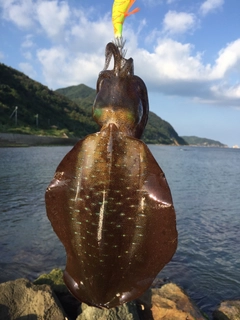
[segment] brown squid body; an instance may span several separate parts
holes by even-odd
[[[55,175],[46,192],[46,203],[47,213],[54,230],[65,247],[67,255],[67,261],[64,277],[65,283],[73,295],[81,301],[94,306],[110,308],[134,299],[141,295],[151,284],[153,280],[159,272],[171,259],[177,247],[177,236],[175,214],[169,187],[162,171],[146,145],[139,140],[147,122],[148,112],[148,102],[147,91],[143,81],[138,77],[133,75],[133,62],[131,58],[127,60],[122,57],[117,47],[113,43],[109,43],[106,48],[106,63],[105,70],[100,73],[97,85],[97,94],[93,109],[93,117],[101,127],[101,131],[88,136],[77,143],[74,147],[64,158],[57,168]],[[106,70],[113,55],[114,57],[114,70]]]

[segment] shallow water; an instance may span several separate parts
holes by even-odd
[[[201,309],[210,315],[212,311],[221,300],[235,298],[240,298],[240,257],[239,253],[240,231],[240,150],[234,149],[156,146],[149,147],[165,173],[171,189],[177,216],[177,226],[179,234],[179,242],[178,249],[172,260],[159,274],[159,278],[167,278],[182,286]],[[0,258],[0,282],[26,276],[31,280],[35,278],[41,273],[50,271],[53,267],[65,267],[65,253],[63,248],[53,231],[45,213],[44,194],[47,186],[52,178],[58,164],[71,147],[32,147],[30,148],[0,148]]]

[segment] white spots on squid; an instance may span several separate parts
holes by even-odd
[[[133,205],[133,204],[128,207],[133,208],[137,208],[139,206],[137,205]]]
[[[78,176],[77,185],[75,197],[75,202],[76,202],[80,192],[82,179],[82,170],[80,170],[80,174]]]
[[[103,194],[103,199],[101,207],[100,206],[99,219],[98,225],[97,238],[98,242],[100,242],[102,238],[103,228],[103,222],[105,207],[105,203],[106,205],[105,200],[106,192],[104,189]]]
[[[143,213],[146,205],[145,203],[146,199],[144,196],[143,196],[141,199],[140,205],[140,209]]]

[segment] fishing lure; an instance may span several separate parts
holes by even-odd
[[[124,21],[126,17],[131,15],[139,11],[141,9],[137,8],[133,9],[130,13],[129,11],[130,9],[135,2],[137,0],[115,0],[113,4],[112,11],[112,21],[114,29],[114,32],[115,38],[121,38],[122,36],[122,30]]]
[[[100,131],[90,135],[79,141],[60,163],[45,194],[47,214],[54,230],[65,247],[67,258],[64,280],[71,293],[79,300],[93,306],[109,308],[115,307],[140,296],[150,285],[159,272],[171,259],[177,247],[176,219],[170,190],[164,174],[148,148],[140,139],[147,122],[149,109],[147,90],[143,81],[133,73],[133,59],[124,59],[119,49],[113,42],[106,45],[105,69],[99,74],[97,85],[97,93],[93,108],[93,117],[100,127]],[[107,70],[111,57],[115,58],[113,70]]]

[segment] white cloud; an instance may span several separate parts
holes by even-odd
[[[86,53],[82,54],[83,53],[72,55],[68,49],[61,47],[53,47],[50,49],[42,49],[38,51],[37,56],[41,64],[42,64],[44,76],[47,81],[48,86],[56,88],[63,87],[83,83],[88,85],[94,87],[99,73],[102,69],[104,60],[103,56],[100,57],[99,55],[94,53],[90,55]]]
[[[40,25],[40,28],[46,32],[49,37],[55,37],[59,35],[63,29],[68,20],[70,16],[70,10],[67,2],[55,0],[51,1],[45,1],[23,0],[0,0],[1,5],[3,10],[3,15],[4,19],[12,22],[19,27],[27,29],[32,31],[32,28]]]
[[[209,79],[209,73],[211,70],[211,66],[202,64],[202,57],[201,53],[193,54],[194,48],[191,44],[185,44],[169,39],[162,40],[159,40],[158,44],[153,52],[151,53],[143,49],[139,49],[135,50],[135,55],[132,54],[135,64],[136,74],[140,76],[146,83],[150,91],[159,91],[166,94],[195,96],[198,91],[205,90],[205,83],[208,83]],[[203,86],[200,90],[198,84],[203,84]]]
[[[218,100],[225,99],[233,100],[237,99],[238,100],[239,108],[240,106],[240,84],[238,84],[234,86],[230,86],[222,84],[218,84],[220,85],[213,85],[211,88],[211,90],[216,97],[220,99]]]
[[[40,61],[47,84],[52,88],[57,88],[82,83],[90,86],[95,87],[98,75],[103,68],[105,60],[104,53],[106,44],[112,40],[112,26],[110,17],[106,16],[96,21],[88,20],[86,14],[85,14],[79,10],[76,15],[76,11],[74,14],[78,17],[76,21],[72,20],[71,26],[68,26],[67,36],[61,38],[59,45],[55,44],[50,48],[46,49],[39,49],[37,52],[37,57]]]
[[[69,36],[70,38],[68,42],[70,46],[73,46],[75,51],[78,50],[82,52],[90,52],[88,53],[96,52],[100,50],[102,51],[103,45],[112,40],[112,30],[113,30],[110,18],[104,17],[99,20],[95,21],[91,21],[86,18],[83,13],[82,13],[78,22],[73,25],[69,32]]]
[[[66,2],[55,1],[7,0],[0,0],[0,4],[4,7],[4,18],[11,21],[20,27],[31,28],[22,43],[21,49],[26,61],[19,65],[20,69],[31,77],[37,77],[34,67],[35,60],[40,65],[47,85],[51,88],[55,89],[81,83],[94,87],[99,73],[103,68],[105,59],[104,54],[105,46],[113,37],[111,19],[109,14],[98,19],[89,19],[87,13],[80,10],[71,10]],[[144,49],[139,44],[146,43],[147,39],[143,39],[141,35],[131,29],[127,23],[124,29],[124,34],[126,38],[127,58],[131,56],[134,60],[135,73],[144,80],[150,92],[156,91],[168,95],[187,96],[202,102],[240,106],[240,86],[237,81],[233,82],[233,75],[237,76],[235,80],[239,80],[240,64],[240,39],[233,41],[220,50],[214,63],[210,65],[203,62],[203,53],[197,52],[191,43],[182,43],[171,38],[172,36],[190,31],[196,27],[197,19],[193,14],[182,12],[169,11],[165,16],[163,22],[164,34],[154,29],[148,40],[155,44],[154,50]],[[45,41],[44,34],[47,34],[49,42]],[[32,28],[33,24],[38,28]],[[143,20],[142,26],[146,25]],[[210,3],[210,0],[203,3]]]
[[[19,69],[24,73],[33,78],[36,76],[36,72],[33,67],[30,63],[23,62],[19,64]]]
[[[214,78],[218,78],[222,79],[225,76],[231,72],[235,72],[233,71],[238,70],[239,73],[240,71],[240,39],[238,39],[228,44],[226,47],[219,51],[218,57],[213,68],[211,75]]]
[[[168,11],[164,18],[163,25],[163,31],[168,33],[171,34],[179,34],[184,33],[194,28],[194,27],[196,23],[196,17],[192,14],[184,12]]]
[[[167,95],[186,96],[190,97],[204,103],[209,103],[223,105],[240,105],[239,89],[239,85],[231,86],[228,82],[222,85],[225,80],[226,75],[240,68],[240,38],[234,42],[229,44],[219,52],[219,55],[214,64],[204,64],[202,59],[203,53],[199,52],[195,52],[194,46],[189,43],[184,44],[169,38],[159,39],[153,52],[138,47],[137,35],[129,29],[125,30],[128,41],[126,45],[127,51],[127,58],[133,56],[136,75],[140,76],[145,82],[149,91],[160,92]],[[104,46],[108,41],[108,28],[110,24],[106,29],[103,22],[90,22],[86,20],[82,25],[74,27],[70,33],[71,37],[69,41],[72,45],[53,46],[49,49],[39,49],[37,56],[41,64],[47,84],[52,88],[57,88],[84,83],[92,87],[95,87],[98,75],[102,69],[104,64]],[[106,41],[100,41],[95,30],[101,30],[102,36]],[[88,30],[86,33],[82,30]]]
[[[223,49],[219,53],[218,57],[213,65],[203,63],[202,54],[201,52],[194,53],[194,46],[188,43],[184,44],[180,42],[169,39],[160,39],[153,53],[146,50],[138,48],[134,48],[134,53],[131,49],[130,52],[134,59],[136,74],[144,80],[147,86],[149,91],[160,92],[167,95],[183,96],[187,96],[202,103],[216,104],[220,105],[240,107],[240,84],[231,85],[231,77],[233,73],[237,73],[237,79],[239,79],[240,65],[240,39],[229,44]]]
[[[26,35],[23,42],[22,43],[21,47],[24,48],[29,48],[33,47],[34,43],[32,40],[33,36],[34,35],[29,34],[27,35]]]
[[[15,0],[11,0],[5,1],[7,0],[2,0],[1,3],[3,10],[3,16],[6,20],[11,21],[19,27],[22,28],[28,28],[32,26],[33,22],[32,18],[34,13],[34,8],[32,0],[21,0],[17,1]]]
[[[65,2],[59,2],[56,0],[54,1],[42,1],[37,3],[36,8],[36,13],[38,22],[39,22],[43,29],[49,37],[52,37],[59,36],[61,33],[70,16],[70,10],[68,4]]]
[[[21,45],[21,50],[23,57],[27,60],[31,60],[33,57],[33,52],[31,51],[32,49],[35,45],[32,39],[33,39],[33,35],[29,34],[24,37],[24,40]],[[25,70],[30,70],[28,69],[27,69]]]
[[[206,15],[211,12],[222,7],[224,3],[224,0],[208,0],[204,1],[200,7],[200,12],[204,15]]]

